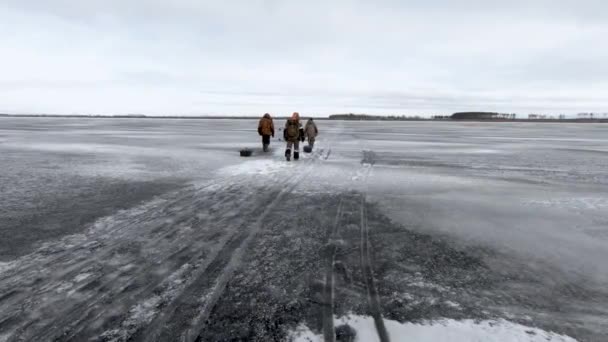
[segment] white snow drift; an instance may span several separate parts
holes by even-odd
[[[545,342],[577,342],[573,338],[534,328],[529,327],[503,320],[488,320],[484,321],[464,320],[460,321],[448,319],[420,324],[408,323],[400,323],[396,321],[384,319],[385,325],[393,342],[407,341],[426,342]],[[356,342],[379,342],[372,317],[366,316],[350,315],[350,316],[334,319],[336,326],[348,323],[356,332]],[[323,337],[312,332],[309,328],[302,324],[296,330],[291,333],[291,340],[295,342],[323,342]]]

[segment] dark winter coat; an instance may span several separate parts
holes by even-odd
[[[292,142],[296,142],[302,138],[303,136],[301,125],[299,121],[300,120],[296,120],[289,118],[291,119],[287,119],[283,133],[284,133],[284,140]]]
[[[315,123],[312,119],[309,119],[306,124],[304,129],[304,133],[306,137],[310,138],[314,138],[318,135],[318,131],[317,127]]]

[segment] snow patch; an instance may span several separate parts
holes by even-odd
[[[15,262],[0,262],[0,274],[1,274],[13,268],[15,264],[13,263]]]
[[[409,283],[408,285],[414,287],[435,290],[441,292],[449,292],[449,288],[436,284],[423,281],[424,280],[417,280],[419,281],[414,281]]]
[[[270,174],[275,173],[288,168],[292,165],[295,165],[295,163],[291,164],[287,163],[281,163],[271,160],[251,160],[253,161],[248,161],[238,164],[225,167],[219,170],[219,174],[226,175],[234,176],[251,175],[259,175]]]
[[[384,319],[391,341],[396,342],[402,341],[433,342],[445,341],[456,342],[577,342],[573,338],[535,328],[529,327],[503,320],[489,320],[485,321],[465,320],[460,321],[448,319],[425,322],[421,324],[405,323]],[[335,325],[348,324],[357,332],[355,342],[375,342],[379,340],[372,317],[366,316],[352,315],[334,319]],[[289,336],[290,340],[296,342],[323,342],[323,336],[314,333],[302,323]]]
[[[152,320],[156,313],[157,304],[161,301],[161,297],[157,296],[153,297],[148,299],[142,303],[137,305],[132,309],[130,313],[130,317],[129,321],[135,325],[141,326],[141,325],[149,323]]]
[[[74,279],[74,281],[78,283],[83,281],[87,279],[93,275],[90,273],[80,273],[82,274],[78,274]]]
[[[11,336],[11,334],[9,333],[5,334],[0,334],[0,342],[7,342]]]
[[[322,342],[324,338],[320,335],[315,335],[305,324],[299,324],[294,331],[290,332],[288,341],[299,342]]]
[[[458,309],[461,308],[461,305],[458,303],[452,301],[446,300],[448,301],[444,301],[445,304],[450,307]]]

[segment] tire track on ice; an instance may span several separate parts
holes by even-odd
[[[381,342],[389,342],[390,340],[382,317],[382,313],[379,296],[375,283],[371,258],[370,253],[371,245],[369,239],[369,230],[367,222],[367,216],[365,207],[366,203],[366,197],[364,194],[361,198],[361,206],[360,211],[361,221],[360,228],[361,232],[360,241],[361,267],[363,272],[367,293],[368,304],[370,313],[374,320],[375,327]]]
[[[335,240],[338,236],[339,227],[350,222],[359,226],[358,237],[353,236],[354,241],[358,241],[358,252],[359,266],[361,270],[363,286],[360,288],[365,292],[366,312],[373,318],[376,332],[380,342],[390,342],[389,336],[382,317],[380,301],[374,278],[371,255],[372,248],[369,237],[369,229],[367,220],[366,203],[367,183],[374,164],[374,153],[370,151],[364,151],[361,167],[356,170],[351,178],[354,194],[343,194],[340,199],[338,210],[339,214],[332,234]],[[323,334],[325,342],[334,342],[337,337],[334,326],[335,268],[335,261],[336,251],[334,243],[329,254],[325,280],[323,311]],[[352,195],[354,202],[346,208],[344,202],[350,202]],[[344,215],[344,221],[340,220]],[[357,196],[356,192],[361,192]]]
[[[374,157],[373,152],[364,153],[364,160],[366,163],[362,165],[367,168],[364,176],[362,180],[364,187],[360,202],[360,257],[361,267],[367,292],[368,310],[374,321],[374,323],[380,342],[390,342],[389,335],[384,323],[379,296],[375,282],[373,271],[370,248],[372,248],[370,243],[368,221],[366,207],[366,199],[368,188],[368,181],[374,162]]]
[[[334,286],[335,276],[334,272],[336,249],[336,242],[340,221],[342,216],[343,200],[344,199],[340,198],[334,224],[332,228],[328,230],[326,248],[326,261],[325,280],[323,290],[323,308],[322,313],[323,329],[324,341],[331,342],[335,341],[335,333],[333,320],[334,302]]]
[[[367,183],[374,163],[374,152],[364,151],[364,156],[360,168],[356,169],[351,179],[354,193],[348,193],[340,195],[335,223],[328,235],[328,242],[324,250],[326,260],[324,288],[323,286],[322,319],[323,339],[327,342],[333,342],[337,339],[334,323],[336,287],[335,277],[337,244],[339,236],[340,226],[358,223],[358,234],[353,237],[358,243],[358,256],[363,282],[361,289],[365,292],[366,312],[373,318],[376,332],[381,342],[386,342],[390,341],[382,316],[379,295],[374,280],[371,253],[371,245],[369,235],[369,229],[367,221],[366,204]],[[357,196],[356,192],[361,192]]]

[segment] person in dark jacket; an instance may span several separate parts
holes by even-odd
[[[304,128],[304,133],[305,137],[307,137],[308,141],[308,145],[309,145],[311,149],[314,145],[316,137],[318,134],[318,130],[316,125],[312,118],[310,118],[307,122]]]
[[[293,156],[294,160],[299,160],[299,145],[300,141],[303,137],[303,129],[300,122],[299,117],[299,113],[294,112],[291,118],[287,119],[283,132],[284,138],[287,143],[285,154],[286,160],[290,162],[292,148],[293,146]]]
[[[274,137],[274,133],[275,134],[273,121],[269,113],[267,113],[259,120],[258,131],[259,135],[262,136],[263,151],[267,153],[270,142],[270,136]]]

